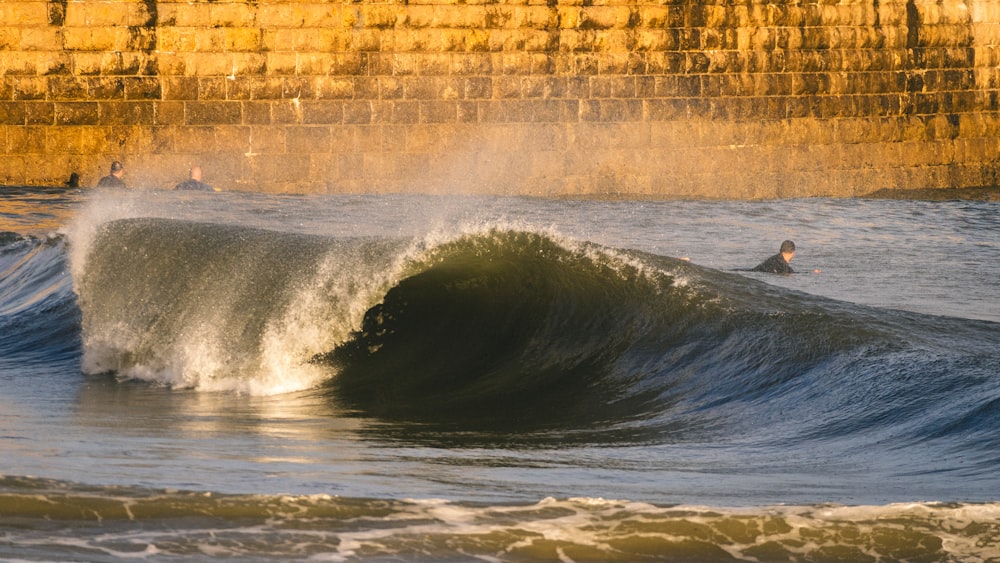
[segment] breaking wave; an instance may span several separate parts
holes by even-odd
[[[357,415],[492,432],[557,432],[561,440],[576,432],[585,440],[654,442],[700,440],[824,440],[871,432],[904,442],[946,434],[972,434],[1000,417],[992,368],[994,323],[873,309],[794,292],[670,258],[564,240],[556,234],[490,226],[415,240],[351,239],[274,232],[243,227],[159,219],[125,219],[103,224],[91,245],[76,286],[83,315],[83,369],[176,386],[258,393],[313,389]]]

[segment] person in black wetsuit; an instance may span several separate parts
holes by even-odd
[[[786,274],[791,274],[795,271],[790,267],[789,263],[795,253],[795,245],[793,241],[785,239],[782,243],[778,254],[773,255],[757,266],[750,271],[760,272]]]
[[[188,180],[178,184],[175,187],[176,190],[209,191],[214,191],[212,187],[202,181],[202,171],[200,166],[193,166],[190,171]]]
[[[110,174],[101,178],[96,187],[119,188],[126,188],[126,184],[122,179],[124,172],[122,163],[118,161],[113,161],[110,168]]]

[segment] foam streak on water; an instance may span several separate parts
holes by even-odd
[[[7,479],[0,497],[8,508],[4,518],[23,524],[4,533],[0,556],[59,557],[71,554],[91,560],[209,556],[231,558],[291,557],[339,561],[382,559],[432,560],[455,559],[493,561],[516,560],[567,561],[660,559],[675,560],[792,560],[965,561],[986,560],[1000,556],[1000,508],[995,504],[906,503],[881,506],[772,506],[747,509],[679,505],[669,506],[591,498],[544,499],[536,503],[487,506],[432,500],[394,500],[339,499],[323,495],[299,496],[226,496],[178,492],[152,493],[139,490],[53,490],[51,483]]]

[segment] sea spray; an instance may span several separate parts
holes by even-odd
[[[331,346],[348,330],[355,301],[369,299],[367,285],[382,269],[358,257],[372,254],[369,243],[333,243],[322,237],[277,233],[261,230],[159,219],[122,219],[100,226],[77,284],[84,321],[84,370],[93,373],[110,371],[124,377],[155,381],[172,386],[266,394],[291,391],[314,386],[322,375],[304,361]],[[374,273],[358,265],[377,268]]]

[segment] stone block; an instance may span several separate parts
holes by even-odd
[[[129,36],[126,30],[114,27],[110,28],[99,27],[82,29],[74,28],[64,28],[63,33],[65,43],[67,48],[75,50],[90,51],[121,51],[128,50],[128,42]]]
[[[51,127],[39,125],[34,126],[30,125],[28,126],[16,126],[6,127],[7,131],[5,148],[8,154],[29,155],[44,154],[46,149],[46,136]],[[43,125],[52,126],[51,122]]]
[[[215,133],[212,127],[187,127],[162,128],[156,131],[157,139],[155,143],[163,148],[167,148],[169,153],[194,154],[212,153],[216,150]],[[155,151],[159,154],[163,151]]]
[[[229,79],[223,76],[209,76],[197,78],[198,88],[198,95],[194,99],[203,101],[224,100],[227,98],[228,84]]]
[[[243,52],[248,51],[255,52],[260,50],[263,45],[263,32],[261,29],[245,27],[240,27],[236,28],[223,28],[222,33],[221,48],[225,51],[234,51]]]
[[[251,79],[250,84],[250,98],[254,100],[271,100],[282,99],[284,96],[284,79],[280,77],[262,77],[258,76]]]
[[[354,102],[346,102],[343,106],[343,123],[348,124],[370,124],[373,120],[373,110],[371,102],[365,101],[358,101]]]
[[[434,77],[412,76],[414,77],[406,77],[401,80],[403,88],[403,98],[410,100],[431,100],[438,99],[446,84],[442,78]]]
[[[513,15],[513,10],[510,6],[498,5],[485,6],[477,5],[463,5],[454,4],[450,5],[438,5],[434,7],[433,27],[459,29],[471,28],[475,29],[490,28],[499,28],[511,25],[511,19]]]
[[[49,90],[48,99],[70,101],[74,100],[85,101],[89,99],[89,88],[88,80],[79,77],[65,76],[50,77],[47,81]]]
[[[44,152],[48,154],[81,154],[83,145],[82,128],[80,127],[55,126],[46,128],[44,140]]]
[[[121,77],[111,76],[91,76],[87,77],[87,94],[90,100],[121,100],[125,98],[125,84]]]
[[[364,76],[356,76],[352,78],[353,89],[355,97],[360,100],[368,100],[373,101],[379,99],[379,83],[377,78]]]
[[[155,124],[154,113],[154,104],[150,102],[98,102],[99,122],[103,125],[151,125]]]
[[[456,109],[457,113],[456,120],[459,123],[476,123],[480,120],[479,115],[479,105],[477,102],[467,101],[459,101],[456,105]]]
[[[134,24],[131,17],[131,2],[73,2],[67,4],[64,22],[65,26],[76,27],[118,26],[124,24]]]
[[[76,125],[97,125],[100,121],[100,117],[98,109],[98,103],[94,102],[55,102],[54,109],[55,124],[59,126]]]
[[[297,55],[294,53],[289,53],[267,52],[265,66],[268,75],[294,75],[297,71]]]
[[[350,51],[351,41],[351,33],[349,30],[337,29],[321,28],[316,30],[313,40],[315,50],[327,54],[346,53]],[[263,38],[261,42],[263,46]]]
[[[287,128],[283,126],[253,126],[240,129],[246,133],[246,156],[277,154],[284,154],[286,151],[286,145],[285,140]]]
[[[138,51],[152,51],[156,49],[156,32],[154,28],[150,27],[144,27],[132,26],[122,32],[118,32],[116,40],[116,44],[120,46],[119,50]]]
[[[339,27],[343,19],[342,10],[348,7],[324,2],[301,4],[296,7],[304,28],[328,28]]]
[[[185,121],[184,108],[184,102],[163,101],[154,105],[154,121],[155,125],[183,125]]]
[[[242,123],[242,108],[240,102],[222,101],[187,101],[185,105],[185,123],[192,126],[238,124]]]
[[[528,53],[518,53],[510,54],[504,53],[493,59],[498,62],[493,65],[493,69],[499,69],[502,74],[509,75],[530,75],[535,67],[535,57]]]
[[[351,48],[356,51],[361,52],[378,52],[381,47],[381,35],[377,32],[373,30],[361,29],[353,29],[351,35]]]
[[[125,100],[160,100],[162,93],[160,79],[157,77],[121,77],[120,80],[123,86]]]
[[[21,29],[17,27],[9,26],[5,20],[0,29],[0,50],[7,51],[15,51],[20,49],[21,41]]]
[[[436,25],[435,16],[436,7],[429,5],[416,5],[408,4],[405,10],[400,13],[398,23],[409,28],[424,28],[431,27]]]
[[[15,185],[29,183],[27,172],[26,157],[19,155],[0,155],[0,184]]]
[[[298,28],[303,26],[304,22],[303,13],[296,4],[284,3],[269,3],[257,5],[257,22],[266,22],[266,27],[277,28]]]
[[[158,52],[156,58],[156,64],[157,74],[163,77],[186,76],[190,74],[187,68],[187,54],[178,55],[174,53]]]
[[[603,6],[588,6],[581,9],[579,13],[576,28],[581,29],[623,29],[629,25],[632,17],[632,11],[628,6],[624,6],[605,5]]]
[[[27,54],[22,52],[10,53],[0,51],[0,68],[6,76],[35,76],[38,74],[37,69],[36,57]]]
[[[391,118],[391,123],[397,125],[418,123],[420,113],[419,102],[411,101],[397,101],[392,103]]]
[[[331,145],[332,137],[331,128],[327,126],[295,126],[286,128],[286,149],[288,153],[295,154],[310,154],[319,153],[324,154],[331,151]]]
[[[247,100],[251,99],[254,79],[249,74],[241,74],[231,77],[225,77],[225,99],[230,100]]]
[[[276,182],[285,182],[292,185],[292,191],[294,191],[294,185],[302,182],[308,179],[310,155],[306,154],[287,154],[282,158],[275,161],[267,167],[266,177]]]
[[[296,76],[287,76],[282,79],[282,97],[286,99],[303,100],[311,100],[316,98],[316,77],[301,75]]]
[[[23,51],[37,51],[58,52],[62,47],[62,34],[60,28],[48,27],[25,27],[20,29],[20,36],[19,49]]]
[[[242,103],[243,123],[250,125],[267,125],[271,123],[271,103],[262,101],[248,101]]]
[[[4,102],[0,102],[0,125],[25,125],[25,121],[26,111],[24,102],[13,102],[8,101]]]
[[[162,99],[167,100],[197,100],[199,95],[199,78],[192,76],[168,76],[163,78],[162,82],[161,91]]]
[[[354,18],[357,25],[366,28],[377,28],[382,29],[394,27],[401,16],[400,11],[396,6],[391,5],[369,4],[365,4],[358,7]]]
[[[583,18],[583,9],[581,6],[561,5],[557,7],[557,20],[560,28],[566,30],[573,30],[578,29]]]
[[[74,74],[84,76],[90,76],[104,74],[114,74],[111,72],[105,72],[106,65],[107,53],[93,53],[79,52],[79,53],[69,53],[72,68]],[[121,57],[112,57],[118,61]]]
[[[219,2],[198,6],[200,12],[208,8],[208,18],[199,20],[202,25],[208,22],[215,26],[227,28],[245,28],[256,24],[256,6],[250,3],[234,2]],[[160,8],[160,17],[163,18],[162,8]],[[192,25],[189,20],[186,25]]]
[[[358,53],[339,53],[326,55],[330,61],[329,70],[329,74],[354,77],[359,76],[368,76],[368,71],[369,57]]]
[[[330,46],[330,42],[334,37],[325,29],[319,29],[309,28],[295,30],[288,34],[285,47],[302,54],[325,53],[326,49]],[[346,38],[342,38],[342,40],[346,42]],[[279,31],[279,41],[281,36]]]
[[[343,123],[343,102],[337,101],[327,101],[307,101],[301,102],[302,123],[307,124],[338,124]]]
[[[18,27],[26,28],[31,27],[44,27],[49,25],[49,15],[47,3],[39,1],[18,1],[14,0],[0,3],[0,22],[5,22],[16,23]]]
[[[535,6],[515,6],[513,9],[513,15],[510,25],[515,29],[529,29],[552,30],[557,28],[559,24],[559,16],[558,11],[555,7],[551,7],[547,5],[537,5]]]
[[[421,123],[454,123],[457,118],[457,107],[455,103],[450,101],[423,101],[419,103],[419,116],[418,121]]]
[[[420,75],[425,77],[430,76],[445,76],[450,73],[452,56],[448,54],[440,53],[442,54],[429,54],[423,57],[419,61],[419,66],[418,71]]]
[[[190,53],[185,56],[184,66],[186,75],[201,76],[228,76],[232,74],[233,70],[233,55],[228,53]]]

